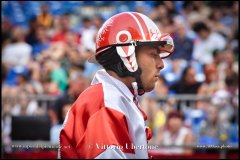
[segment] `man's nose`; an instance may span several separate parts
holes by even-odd
[[[164,68],[164,64],[162,58],[159,56],[156,61],[156,65],[157,69],[161,70],[162,69]]]

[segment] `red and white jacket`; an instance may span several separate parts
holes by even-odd
[[[60,141],[59,158],[127,158],[148,158],[147,143],[147,139],[151,139],[151,130],[145,126],[144,122],[147,118],[143,111],[139,108],[138,103],[134,102],[135,97],[134,95],[125,84],[111,76],[104,70],[99,70],[96,74],[92,82],[90,87],[85,90],[78,98],[68,112],[63,125],[63,128],[60,133]]]

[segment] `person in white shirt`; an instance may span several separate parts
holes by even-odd
[[[182,114],[176,111],[172,111],[167,115],[167,119],[166,123],[165,128],[162,128],[158,134],[158,144],[166,146],[173,146],[175,147],[167,148],[161,148],[161,152],[167,154],[191,154],[193,153],[193,149],[189,148],[184,148],[180,146],[192,147],[190,146],[195,144],[194,140],[195,141],[191,130],[188,128],[184,126],[184,121]]]
[[[226,41],[224,37],[220,34],[216,32],[212,32],[208,26],[204,23],[202,22],[198,22],[193,25],[193,31],[195,31],[197,33],[198,37],[195,41],[194,43],[193,54],[193,59],[201,63],[202,64],[208,64],[213,62],[213,55],[214,51],[219,50],[223,50],[226,46]]]
[[[25,41],[25,39],[24,30],[19,27],[17,27],[13,29],[12,41],[14,41],[3,48],[3,52],[2,61],[6,66],[10,67],[23,66],[27,66],[31,58],[32,47],[28,44]]]

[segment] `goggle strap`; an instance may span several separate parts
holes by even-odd
[[[106,48],[116,46],[116,47],[119,46],[128,46],[132,45],[139,46],[163,46],[167,44],[167,41],[155,41],[145,42],[137,41],[133,41],[133,43],[126,43],[114,44],[101,47],[96,50],[96,52],[98,52]]]

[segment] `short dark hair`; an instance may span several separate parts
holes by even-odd
[[[167,121],[168,121],[172,118],[178,118],[182,120],[183,122],[184,118],[184,117],[182,113],[178,111],[174,111],[170,112],[167,116]]]
[[[210,28],[203,22],[196,22],[193,26],[193,31],[197,33],[201,32],[202,31],[210,31]]]
[[[82,22],[85,23],[91,22],[91,19],[88,17],[83,17]]]

